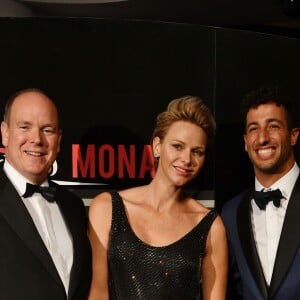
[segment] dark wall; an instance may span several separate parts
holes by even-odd
[[[299,111],[299,96],[300,60],[298,54],[300,50],[300,40],[271,35],[242,31],[234,31],[218,29],[216,33],[216,108],[216,117],[218,124],[218,134],[216,150],[216,187],[215,185],[217,203],[219,207],[230,198],[254,182],[253,169],[244,150],[244,142],[243,138],[244,128],[244,123],[241,117],[239,106],[240,101],[244,94],[258,87],[266,85],[278,85],[283,93],[293,102],[295,109]],[[300,153],[298,144],[295,148],[297,159]]]
[[[144,153],[144,145],[148,145],[157,113],[163,110],[171,99],[189,94],[202,97],[215,114],[218,126],[218,133],[214,152],[209,155],[203,172],[188,188],[199,198],[215,199],[218,207],[252,180],[252,174],[242,143],[243,128],[238,113],[238,103],[243,94],[251,89],[264,84],[281,84],[295,97],[298,93],[297,81],[300,61],[296,55],[299,51],[300,41],[282,37],[194,25],[139,21],[122,21],[86,18],[0,18],[0,51],[2,59],[0,77],[0,104],[2,110],[7,97],[18,89],[29,87],[40,87],[56,100],[60,111],[63,131],[62,151],[58,159],[58,171],[54,177],[67,185],[71,182],[82,185],[71,186],[84,197],[89,197],[103,189],[120,188],[147,183],[152,177],[148,170],[143,177],[139,176]],[[74,144],[79,144],[81,158],[87,165],[85,175],[82,171],[74,178]],[[120,146],[127,159],[135,158],[131,165],[134,169],[130,177],[126,168],[120,171]],[[91,162],[87,162],[88,153],[95,156]],[[95,153],[88,152],[90,144],[94,147]],[[93,164],[96,170],[94,176],[91,171]],[[106,151],[102,145],[108,145]]]
[[[56,177],[61,180],[85,183],[102,183],[101,188],[120,188],[148,182],[151,178],[149,171],[143,179],[139,176],[142,157],[142,146],[149,143],[156,115],[163,110],[171,99],[188,94],[202,96],[213,110],[214,108],[214,83],[215,73],[213,69],[215,53],[214,29],[190,25],[146,22],[138,21],[114,21],[98,19],[14,18],[16,19],[0,19],[0,48],[2,59],[0,78],[0,100],[3,106],[8,95],[24,87],[39,87],[46,90],[57,102],[61,115],[61,123],[63,130],[62,150],[58,162],[58,172]],[[73,154],[71,145],[81,144],[81,156],[86,157],[87,145],[95,145],[95,154],[96,174],[91,176],[89,172],[74,178],[73,173]],[[135,166],[136,170],[134,177],[121,177],[117,170],[119,166],[117,146],[121,144],[129,150],[130,145],[137,145]],[[191,185],[190,189],[213,191],[214,185],[213,167],[209,169],[196,184]],[[99,158],[100,146],[109,144],[115,151],[113,160],[115,172],[105,178],[98,173],[100,168],[109,174],[109,155],[107,151]],[[96,189],[91,185],[88,189]]]

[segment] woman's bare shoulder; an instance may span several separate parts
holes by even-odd
[[[102,192],[94,197],[91,202],[89,209],[89,215],[92,216],[95,214],[98,216],[101,215],[109,213],[111,214],[112,206],[112,201],[111,194],[108,192]]]
[[[226,232],[224,224],[220,216],[221,215],[217,215],[217,216],[214,221],[211,227],[211,235],[214,236],[216,240],[224,238],[226,238]]]
[[[145,190],[145,186],[138,186],[140,187],[135,187],[119,191],[119,194],[122,199],[125,203],[132,203],[130,204],[138,203],[144,198]]]
[[[193,210],[201,216],[204,217],[208,212],[209,214],[210,209],[203,205],[200,201],[195,199],[196,198],[189,198],[189,200],[188,202]]]
[[[88,233],[91,243],[94,247],[98,247],[107,249],[109,234],[111,226],[112,216],[112,205],[111,194],[107,192],[103,192],[95,196],[92,201],[89,208],[88,217]],[[99,245],[103,245],[100,247]]]

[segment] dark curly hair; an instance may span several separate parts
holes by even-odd
[[[298,127],[298,120],[295,113],[291,100],[287,96],[283,96],[280,92],[278,86],[268,86],[264,87],[261,87],[248,93],[242,98],[241,105],[241,111],[245,125],[246,121],[247,114],[251,108],[257,108],[260,104],[274,103],[278,106],[283,106],[285,109],[288,127],[290,131],[293,128]]]

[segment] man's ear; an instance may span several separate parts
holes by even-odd
[[[58,149],[57,151],[59,154],[60,150],[60,146],[62,137],[62,131],[60,128],[59,133]]]
[[[245,143],[244,148],[245,146],[245,151],[248,152],[246,139],[246,135],[243,135],[244,141],[244,145]]]
[[[3,146],[5,146],[6,147],[8,143],[9,134],[8,125],[5,121],[2,121],[1,124],[1,128],[2,142]]]
[[[299,128],[293,128],[291,132],[291,145],[294,146],[297,142],[298,137],[299,133]]]

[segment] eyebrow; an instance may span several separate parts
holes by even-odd
[[[265,122],[265,123],[270,124],[268,123],[276,122],[281,124],[284,125],[284,122],[282,120],[275,118],[268,118],[270,119],[266,119]],[[248,125],[247,123],[247,128],[251,126],[252,125],[257,125],[260,123],[256,121],[254,121],[250,123]]]

